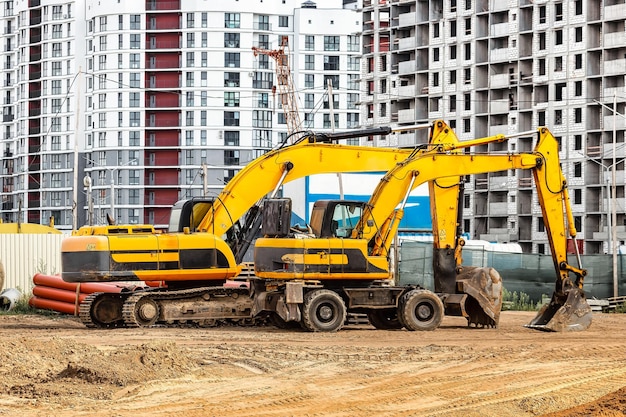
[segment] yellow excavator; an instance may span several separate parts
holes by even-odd
[[[222,285],[226,280],[237,276],[242,272],[244,254],[258,231],[261,208],[266,195],[275,196],[283,184],[298,178],[321,173],[385,172],[409,155],[414,150],[354,146],[337,144],[340,140],[373,135],[385,135],[392,132],[389,127],[325,134],[308,132],[293,144],[281,146],[252,161],[230,180],[218,196],[178,201],[172,208],[168,233],[162,233],[150,225],[103,225],[82,227],[62,241],[62,278],[69,282],[132,281],[164,282],[166,287],[154,291],[117,295],[99,293],[89,297],[80,307],[80,318],[88,327],[114,327],[122,325],[147,325],[157,322],[192,321],[205,322],[224,314],[229,318],[249,317],[249,310],[247,304],[239,308],[221,307],[205,306],[207,298],[227,302],[242,295],[242,289],[230,289],[225,293],[212,287]],[[133,303],[140,293],[151,295]],[[156,297],[161,305],[156,306]]]
[[[270,280],[282,289],[273,293],[265,292],[265,304],[256,303],[256,309],[276,312],[284,322],[297,321],[306,329],[312,331],[335,331],[343,326],[347,312],[367,312],[373,325],[382,328],[404,327],[410,330],[432,330],[438,327],[445,313],[466,316],[470,324],[496,325],[501,303],[501,277],[492,269],[468,269],[461,265],[460,247],[462,242],[453,238],[458,222],[458,184],[460,176],[517,169],[531,169],[533,173],[557,277],[551,303],[540,311],[528,326],[535,329],[555,331],[584,330],[591,324],[591,312],[582,290],[586,270],[582,269],[578,255],[578,267],[570,265],[567,260],[567,233],[574,240],[576,235],[566,182],[559,163],[558,143],[546,127],[542,127],[536,132],[537,142],[533,152],[497,154],[463,153],[457,152],[466,142],[483,143],[507,140],[510,136],[499,135],[473,141],[461,142],[439,152],[417,152],[389,171],[380,182],[367,204],[358,206],[353,202],[329,201],[319,202],[311,217],[312,238],[304,238],[290,235],[286,229],[274,226],[279,223],[271,220],[264,221],[264,237],[256,241],[254,259],[256,277]],[[432,206],[435,241],[434,263],[435,291],[429,291],[419,287],[389,285],[389,251],[410,190],[426,182],[430,182],[430,191],[438,194]],[[454,134],[444,122],[437,120],[430,134],[445,143],[455,144]],[[447,135],[451,137],[449,141],[441,140]],[[267,210],[266,215],[280,210]],[[514,136],[529,136],[528,132]]]

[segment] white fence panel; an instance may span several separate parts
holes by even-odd
[[[4,288],[19,288],[23,293],[27,294],[31,292],[33,286],[32,279],[35,273],[43,273],[52,275],[61,273],[61,242],[65,235],[61,234],[0,234],[0,257],[5,269],[5,279]]]

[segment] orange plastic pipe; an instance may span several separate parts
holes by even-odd
[[[78,283],[70,283],[63,281],[60,276],[52,276],[38,273],[33,276],[34,284],[39,285],[72,291],[76,291]],[[125,289],[125,287],[114,284],[88,282],[90,283],[80,283],[80,293],[90,294],[96,292],[101,292],[118,293]]]
[[[72,303],[68,303],[60,301],[42,298],[35,296],[31,296],[29,300],[29,305],[32,307],[42,309],[51,310],[68,314],[75,314],[75,305]]]
[[[72,291],[56,288],[39,285],[35,285],[33,289],[32,294],[36,296],[43,298],[60,301],[75,304],[77,294]],[[80,303],[89,295],[81,292],[78,297]]]

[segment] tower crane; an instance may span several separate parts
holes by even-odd
[[[272,50],[256,47],[252,47],[255,57],[261,54],[266,55],[272,58],[276,61],[276,65],[277,87],[283,110],[285,115],[288,133],[289,136],[300,129],[301,124],[294,86],[291,74],[289,62],[288,36],[281,36],[280,46],[277,50]],[[277,92],[273,89],[274,94]]]

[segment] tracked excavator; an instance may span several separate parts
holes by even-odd
[[[367,312],[372,324],[380,328],[405,328],[409,330],[432,330],[438,327],[445,314],[466,316],[468,324],[495,325],[500,311],[501,278],[492,268],[473,270],[462,267],[460,252],[461,240],[453,240],[458,222],[458,191],[460,176],[517,169],[532,170],[557,276],[552,299],[527,326],[534,329],[553,331],[585,330],[591,323],[591,311],[582,289],[585,272],[577,255],[578,266],[569,265],[567,258],[567,235],[575,241],[576,235],[566,182],[560,167],[557,141],[547,128],[543,127],[536,132],[527,132],[512,136],[496,135],[473,143],[503,141],[515,136],[537,135],[537,142],[533,151],[526,153],[486,154],[457,152],[464,142],[435,153],[417,152],[389,171],[380,182],[368,203],[360,206],[353,202],[319,201],[311,216],[312,238],[293,236],[275,220],[264,220],[264,237],[256,241],[254,259],[256,277],[272,281],[278,290],[262,292],[255,300],[255,309],[273,311],[285,322],[296,321],[309,331],[335,331],[343,326],[347,312]],[[435,286],[434,291],[412,286],[389,286],[389,251],[410,190],[428,181],[430,191],[437,194],[432,209],[435,240],[434,262]],[[454,142],[452,130],[443,122],[437,121],[430,134],[436,137],[450,136],[449,144]],[[266,215],[282,211],[275,209],[266,211]]]
[[[172,208],[168,233],[162,233],[150,225],[103,225],[82,227],[62,242],[62,278],[69,282],[140,281],[164,283],[166,288],[120,295],[100,293],[91,295],[80,307],[80,319],[89,327],[145,326],[158,322],[173,322],[190,321],[211,323],[217,317],[240,319],[249,317],[249,303],[233,301],[250,295],[243,289],[224,289],[220,287],[226,280],[238,276],[243,268],[243,258],[260,225],[263,201],[269,193],[271,198],[277,194],[281,185],[298,178],[318,173],[385,172],[410,154],[413,150],[353,146],[337,144],[339,140],[365,136],[389,134],[392,130],[387,127],[326,134],[307,132],[291,145],[283,145],[254,160],[233,177],[218,196],[213,198],[196,198],[177,202]],[[215,302],[207,304],[208,298]]]

